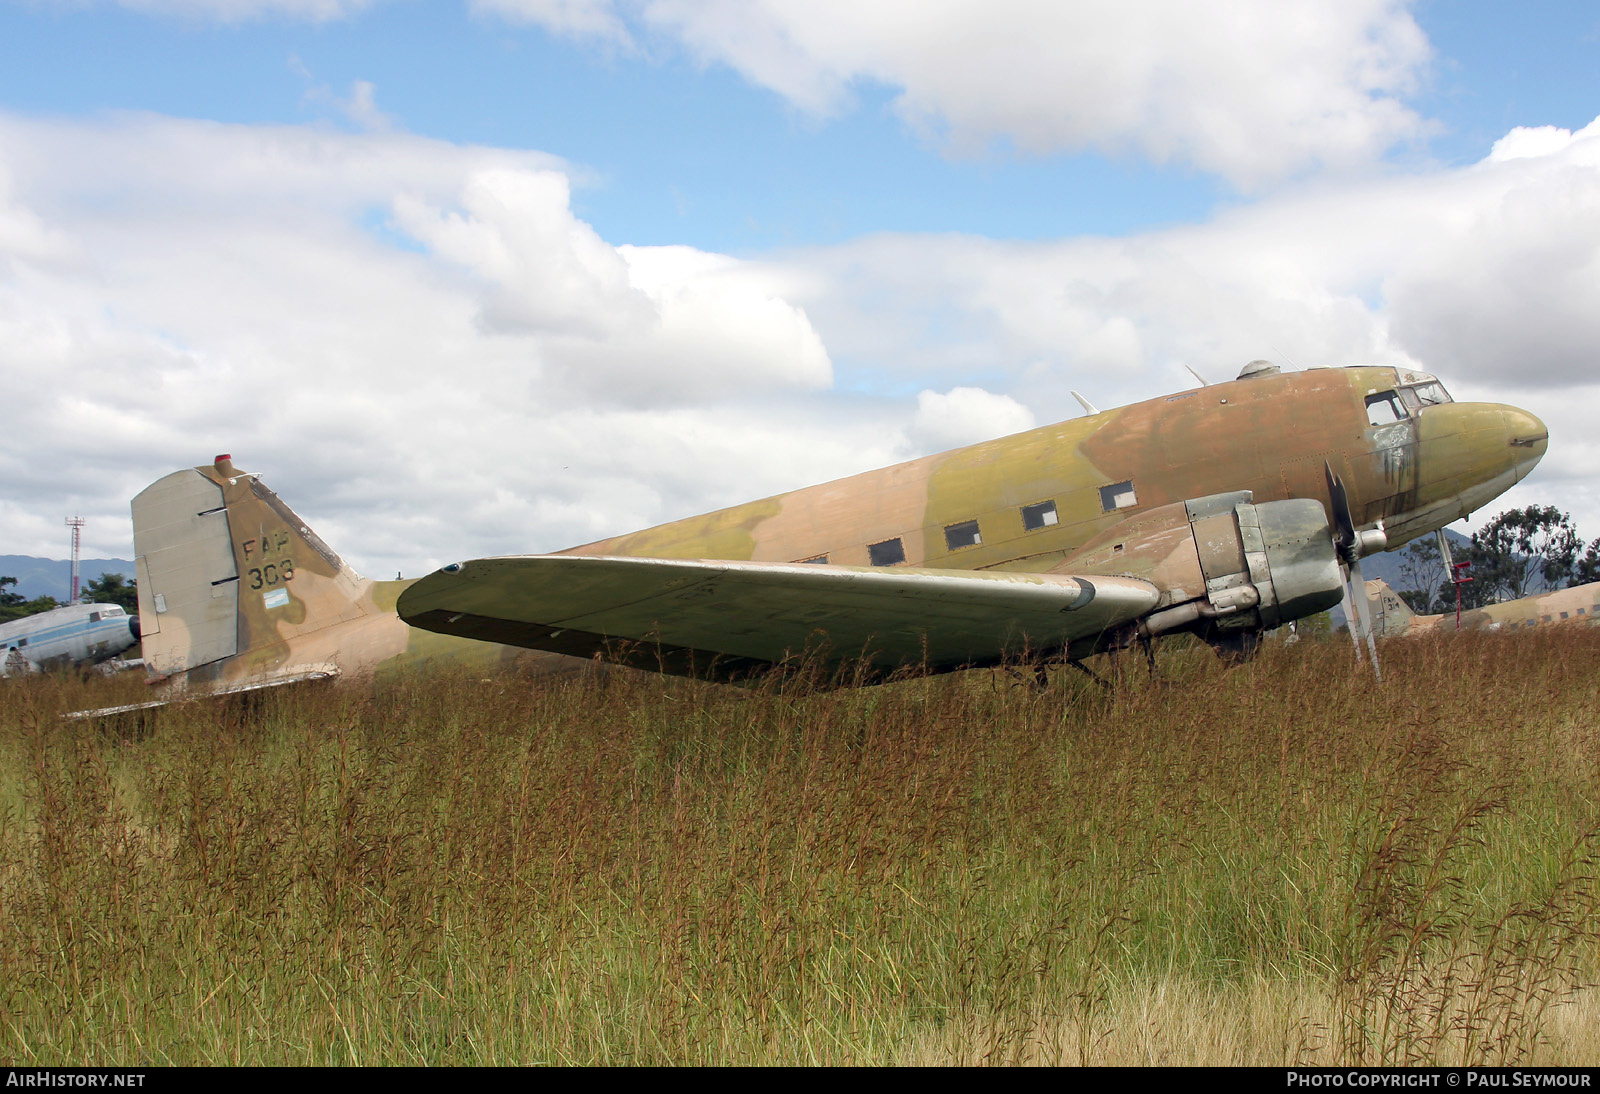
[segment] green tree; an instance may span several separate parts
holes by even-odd
[[[43,596],[29,601],[13,589],[19,583],[17,578],[10,576],[0,576],[0,624],[53,609],[61,605],[51,596]]]
[[[1583,558],[1577,561],[1571,580],[1569,584],[1575,586],[1600,581],[1600,537],[1589,544]]]
[[[1436,539],[1432,536],[1415,539],[1401,556],[1399,586],[1395,591],[1413,612],[1425,615],[1445,610],[1441,606],[1446,598],[1452,610],[1454,603],[1453,587]]]
[[[136,581],[130,581],[121,574],[113,572],[106,572],[98,579],[87,583],[82,589],[82,599],[94,603],[116,604],[122,607],[130,614],[136,614],[138,609]]]
[[[1580,568],[1579,552],[1583,546],[1569,515],[1551,506],[1533,506],[1501,512],[1475,534],[1463,558],[1471,563],[1469,573],[1473,582],[1463,588],[1463,606],[1476,607],[1569,586]]]

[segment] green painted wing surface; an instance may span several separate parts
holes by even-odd
[[[522,556],[474,560],[439,570],[406,589],[396,605],[401,618],[413,626],[446,634],[583,656],[595,656],[674,673],[730,677],[805,655],[818,655],[828,665],[860,663],[878,673],[912,665],[936,671],[1058,651],[1071,641],[1093,636],[1151,610],[1159,595],[1154,585],[1138,579],[1037,574],[594,556]]]

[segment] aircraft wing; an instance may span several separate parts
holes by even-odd
[[[1151,610],[1160,596],[1154,584],[1135,578],[1001,572],[598,556],[555,555],[488,558],[452,565],[423,578],[399,596],[399,616],[412,626],[452,635],[581,656],[599,655],[640,667],[688,675],[733,678],[811,651],[832,667],[862,662],[874,673],[915,665],[934,670],[988,664],[1039,652],[1058,653],[1068,642],[1096,635]]]

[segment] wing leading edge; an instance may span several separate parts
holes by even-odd
[[[721,678],[739,677],[810,653],[832,666],[858,663],[878,674],[911,665],[939,671],[1062,650],[1069,642],[1100,634],[1149,611],[1160,597],[1155,585],[1135,578],[843,566],[595,556],[515,556],[468,561],[439,570],[408,588],[399,598],[397,612],[410,625],[445,634],[582,656],[595,656],[666,672]]]

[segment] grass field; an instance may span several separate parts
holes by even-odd
[[[58,711],[137,697],[137,681],[27,680],[0,693],[0,1056],[4,1064],[495,1063],[1593,1063],[1600,1058],[1596,858],[1600,848],[1600,628],[1387,643],[1384,685],[1353,669],[1348,641],[1269,645],[1253,664],[1226,670],[1205,649],[1167,651],[1160,685],[1134,670],[1112,694],[1065,670],[1043,692],[991,670],[827,693],[722,687],[625,672],[561,680],[419,675],[373,687],[283,689],[245,704],[182,704],[132,726],[61,723]]]

